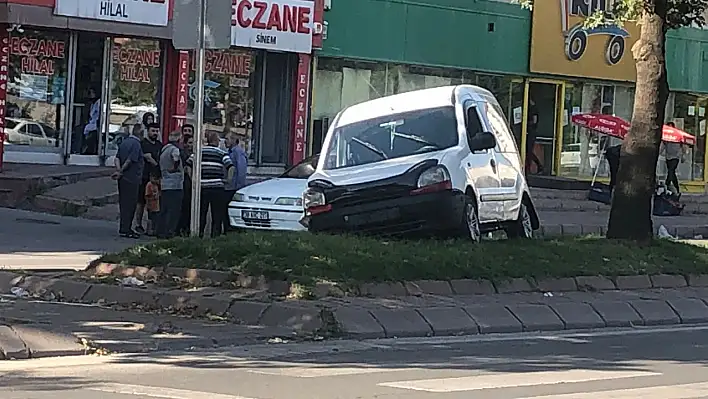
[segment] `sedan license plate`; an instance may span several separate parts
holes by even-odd
[[[267,211],[258,211],[242,210],[242,219],[247,220],[268,220],[270,219],[269,214]]]

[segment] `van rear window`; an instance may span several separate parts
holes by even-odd
[[[323,152],[326,156],[324,169],[333,169],[356,166],[388,159],[392,159],[446,149],[458,144],[457,122],[454,106],[448,106],[387,115],[382,117],[366,120],[343,126],[335,129],[327,149]]]

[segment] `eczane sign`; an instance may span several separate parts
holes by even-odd
[[[56,0],[55,9],[55,14],[65,16],[119,22],[159,26],[166,26],[168,23],[169,7],[168,0]]]
[[[254,0],[232,0],[232,32],[231,37],[232,45],[236,46],[301,53],[310,53],[312,49],[312,39],[314,20],[314,2],[302,0],[270,0],[266,1]]]

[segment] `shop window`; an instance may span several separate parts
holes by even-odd
[[[14,32],[10,35],[10,52],[6,106],[6,116],[8,123],[6,132],[9,145],[4,148],[9,151],[60,152],[64,144],[63,130],[65,111],[67,69],[68,35],[62,32],[50,32],[26,30],[22,33]]]
[[[240,49],[229,49],[227,50],[207,50],[205,61],[205,93],[203,115],[204,128],[208,131],[218,132],[223,141],[227,133],[233,132],[238,136],[251,160],[255,159],[256,145],[253,133],[254,119],[254,105],[256,82],[255,70],[257,53]],[[189,80],[189,91],[187,113],[187,123],[195,124],[195,111],[196,87],[195,82],[196,58],[193,53],[189,55],[192,65]]]
[[[402,93],[410,91],[467,83],[474,83],[474,76],[471,72],[467,72],[451,69],[433,68],[414,66],[398,65],[389,67],[389,72],[396,80],[396,86],[395,93]]]
[[[674,122],[676,127],[696,137],[696,145],[692,147],[688,146],[684,146],[684,156],[677,170],[678,178],[683,181],[696,180],[703,180],[704,167],[705,141],[705,121],[706,107],[705,100],[689,93],[671,93],[667,102],[666,114],[665,118],[667,122]],[[666,165],[664,154],[660,153],[659,160],[657,164],[657,175],[661,178],[666,177]]]
[[[111,65],[112,77],[111,83],[107,146],[106,151],[108,155],[114,155],[121,141],[131,133],[134,125],[142,123],[144,115],[151,113],[155,116],[155,120],[159,122],[158,107],[160,100],[163,71],[162,62],[162,54],[159,41],[123,38],[114,38],[112,42]]]

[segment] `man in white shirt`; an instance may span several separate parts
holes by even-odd
[[[679,165],[682,162],[684,154],[684,149],[681,143],[662,142],[662,152],[664,153],[667,170],[667,175],[665,184],[668,189],[672,184],[675,189],[675,194],[680,194],[680,188],[678,178],[676,172]],[[666,126],[675,127],[674,122],[669,122]]]
[[[91,103],[89,113],[89,119],[86,125],[85,125],[83,133],[85,142],[83,154],[88,155],[98,155],[98,135],[101,106],[101,102],[94,88],[89,88],[88,93],[88,97]]]

